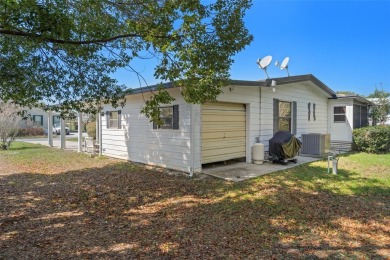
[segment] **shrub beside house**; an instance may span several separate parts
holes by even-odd
[[[373,126],[356,129],[354,129],[353,133],[354,139],[353,146],[354,150],[359,151],[379,154],[390,153],[390,126],[382,125],[377,126]]]

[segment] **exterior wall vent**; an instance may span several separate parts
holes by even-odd
[[[309,134],[302,134],[302,148],[301,152],[302,154],[318,156],[323,156],[328,153],[330,152],[330,134],[327,134],[311,133]]]

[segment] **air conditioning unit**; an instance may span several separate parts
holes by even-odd
[[[304,155],[323,156],[330,152],[330,134],[308,133],[310,134],[302,134],[302,147],[301,154]]]

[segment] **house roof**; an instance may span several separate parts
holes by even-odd
[[[272,79],[276,81],[277,85],[281,85],[302,82],[309,81],[313,83],[322,90],[326,93],[333,98],[336,98],[336,93],[321,81],[311,74],[303,75],[285,77],[273,78],[262,80],[257,81],[243,80],[236,80],[232,79],[227,86],[243,86],[266,87],[271,87]],[[151,91],[156,91],[160,86],[167,89],[176,87],[178,86],[171,82],[159,84],[129,90],[130,94],[136,94],[143,93]]]
[[[307,74],[305,75],[301,75],[285,77],[273,78],[262,80],[259,82],[263,82],[263,87],[271,87],[272,81],[272,80],[276,80],[277,85],[281,85],[295,83],[304,82],[309,81],[313,83],[322,90],[330,96],[335,98],[336,94],[331,88],[330,88],[312,74]]]
[[[366,99],[372,103],[372,105],[377,105],[381,102],[378,101],[380,101],[379,98],[368,98]],[[384,98],[384,100],[387,100],[385,101],[390,102],[390,98]]]
[[[372,104],[374,103],[369,100],[361,96],[357,95],[340,94],[338,94],[335,96],[337,97],[332,99],[353,99],[364,104],[370,105],[374,105]]]

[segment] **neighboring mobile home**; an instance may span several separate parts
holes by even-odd
[[[379,103],[384,102],[388,102],[386,103],[390,104],[390,98],[386,98],[382,101],[381,101],[377,98],[368,98],[368,99],[372,104],[372,106],[370,108],[369,114],[371,113],[373,108],[383,106]],[[382,125],[382,124],[386,125],[390,125],[390,112],[386,117],[383,122],[374,122],[371,120],[373,120],[371,116],[370,118],[370,124],[378,125]]]
[[[50,113],[41,108],[35,107],[34,107],[30,109],[26,107],[26,114],[28,118],[27,120],[22,120],[19,127],[24,128],[33,126],[43,128],[47,134],[48,126],[48,119],[50,114],[51,114],[52,124],[54,126],[59,126],[61,121],[60,114],[61,113],[53,111]],[[77,120],[73,118],[66,118],[65,120],[65,124],[70,130],[71,131],[76,131],[78,128]]]
[[[157,86],[135,89],[127,98],[126,104],[123,108],[115,109],[106,105],[103,112],[101,137],[103,154],[109,156],[178,170],[190,173],[202,171],[202,164],[220,161],[242,158],[248,163],[252,162],[252,147],[255,142],[260,141],[265,145],[265,150],[268,151],[268,141],[277,130],[289,130],[299,138],[305,133],[327,133],[335,127],[329,127],[329,108],[331,103],[337,97],[334,91],[312,75],[303,75],[255,81],[233,80],[223,90],[223,94],[219,95],[216,102],[199,105],[186,103],[181,94],[179,87],[174,88],[172,84],[162,84],[176,100],[170,105],[161,105],[161,118],[164,124],[159,127],[149,121],[141,112],[145,100],[149,98],[151,88],[155,90]],[[271,87],[273,79],[276,83],[276,88]]]
[[[31,120],[31,122],[34,126],[43,128],[46,132],[47,131],[48,123],[48,119],[49,113],[44,110],[40,108],[35,107],[30,109],[26,109],[26,114],[29,118],[30,120],[23,120],[21,123],[20,127],[24,128],[26,127],[30,127],[30,121]],[[59,124],[60,120],[59,113],[54,113],[53,111],[52,115],[53,125],[55,124]]]

